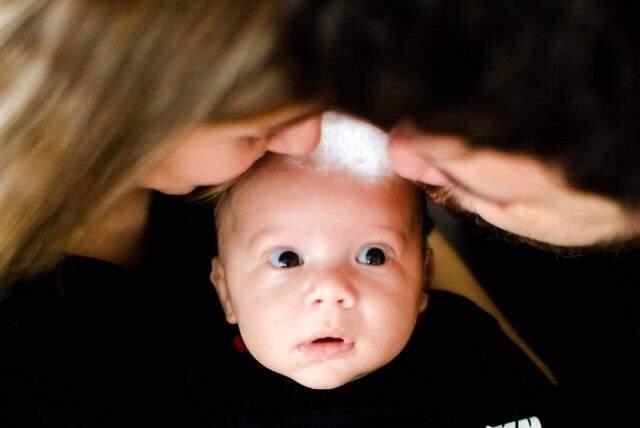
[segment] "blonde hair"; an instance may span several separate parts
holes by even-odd
[[[142,172],[166,155],[181,134],[197,124],[209,121],[217,122],[254,116],[277,109],[307,94],[297,94],[288,86],[293,68],[280,46],[282,25],[276,2],[268,0],[0,0],[0,285],[50,268],[59,260],[63,246],[82,224],[106,212],[112,204],[130,190]]]

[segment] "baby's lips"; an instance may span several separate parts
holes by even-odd
[[[301,352],[309,357],[316,359],[321,359],[339,356],[348,352],[354,348],[355,344],[354,342],[345,340],[338,338],[319,338],[312,341],[303,343],[297,347]]]

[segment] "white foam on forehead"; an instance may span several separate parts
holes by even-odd
[[[388,144],[388,135],[373,125],[336,112],[327,112],[323,114],[321,125],[321,141],[312,155],[315,163],[323,169],[336,169],[348,171],[369,180],[375,180],[387,177],[392,173],[389,165],[387,148]]]

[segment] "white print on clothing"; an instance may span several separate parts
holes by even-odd
[[[378,128],[370,124],[343,114],[329,111],[323,114],[321,125],[321,137],[320,142],[312,155],[315,162],[322,168],[330,170],[346,170],[369,180],[375,180],[389,176],[391,172],[387,151],[388,135]]]
[[[536,417],[530,417],[532,418],[522,419],[518,421],[510,422],[503,425],[499,425],[494,427],[488,426],[485,428],[542,428],[540,420]]]

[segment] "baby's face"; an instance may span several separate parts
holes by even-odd
[[[411,184],[395,179],[370,184],[341,173],[323,173],[306,168],[284,167],[275,171],[261,172],[240,184],[220,214],[221,258],[215,261],[212,276],[229,321],[238,323],[242,337],[249,351],[261,364],[310,388],[325,389],[337,387],[367,374],[386,364],[399,354],[408,341],[420,312],[426,307],[427,296],[424,290],[424,256],[421,244],[421,222]]]

